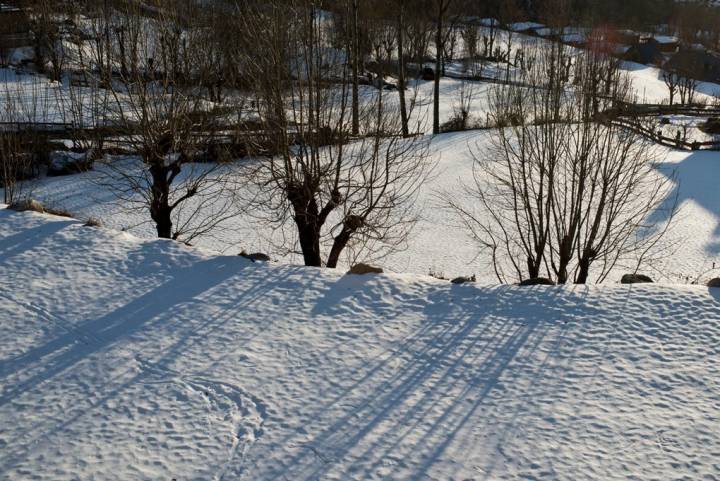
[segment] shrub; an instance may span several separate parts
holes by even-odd
[[[27,198],[23,200],[15,202],[8,207],[8,208],[21,212],[29,211],[53,215],[63,217],[72,218],[72,215],[67,210],[59,208],[47,207],[40,202],[34,199]]]

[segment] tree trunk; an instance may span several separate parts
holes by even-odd
[[[558,264],[555,270],[558,284],[566,284],[569,278],[568,267],[572,259],[573,254],[572,250],[572,246],[574,234],[569,234],[561,239],[560,245],[558,251]]]
[[[527,258],[528,270],[528,274],[530,279],[534,279],[539,277],[540,269],[540,263],[535,261],[531,258]]]
[[[575,283],[578,284],[586,284],[589,274],[590,265],[591,261],[589,257],[583,256],[579,262],[579,267],[578,272]]]
[[[442,33],[444,10],[444,0],[440,0],[439,2],[435,41],[436,45],[436,56],[435,69],[433,115],[433,134],[440,134],[439,106],[440,86],[440,76],[442,60]]]
[[[168,180],[168,168],[159,163],[157,163],[150,168],[152,180],[150,211],[151,217],[155,223],[157,232],[159,238],[172,239],[172,223],[171,216],[172,210],[169,204],[169,194],[170,186]]]
[[[320,240],[319,229],[313,221],[302,218],[296,215],[295,219],[298,229],[299,241],[305,265],[313,267],[322,267],[322,260],[320,254]]]
[[[318,205],[311,192],[303,186],[295,186],[288,193],[289,199],[293,207],[294,213],[294,220],[298,229],[298,238],[303,256],[305,266],[322,267],[322,260],[320,250],[320,231],[322,226],[320,222]]]
[[[351,44],[352,52],[353,88],[352,86],[352,131],[353,135],[359,135],[359,71],[360,55],[358,15],[359,5],[359,0],[352,0],[352,40]]]
[[[342,230],[335,238],[328,258],[327,267],[332,268],[336,267],[340,256],[355,232],[363,225],[364,221],[362,217],[354,215],[350,215],[345,219]]]
[[[400,111],[403,137],[409,137],[408,114],[406,105],[405,88],[406,90],[405,68],[404,45],[404,1],[401,0],[399,6],[398,27],[398,88],[400,103]]]

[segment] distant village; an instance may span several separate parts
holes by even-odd
[[[520,34],[556,41],[578,48],[606,48],[610,53],[623,60],[659,67],[671,71],[680,71],[700,81],[713,82],[720,82],[720,53],[712,50],[699,43],[687,44],[681,41],[670,29],[669,25],[658,25],[654,32],[644,32],[626,29],[616,30],[609,27],[594,29],[570,26],[560,27],[551,27],[537,22],[527,21],[504,24],[493,18],[463,17],[457,23],[464,25],[477,25],[478,27],[503,29]]]
[[[516,33],[560,42],[578,48],[599,48],[608,49],[611,54],[621,59],[642,64],[656,66],[666,70],[680,72],[699,81],[720,82],[720,53],[700,43],[689,43],[681,41],[669,25],[656,25],[651,32],[625,29],[614,29],[609,27],[593,29],[573,26],[555,27],[534,21],[528,21],[504,23],[494,18],[484,18],[473,16],[453,18],[456,28],[466,28],[473,25],[487,30],[500,29]],[[26,11],[28,0],[0,1],[0,65],[32,63],[34,55],[34,51],[41,42],[33,28],[33,23]],[[704,32],[697,32],[697,37],[702,37]]]

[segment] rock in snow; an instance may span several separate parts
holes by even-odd
[[[624,274],[621,279],[621,284],[634,284],[649,283],[653,283],[653,280],[649,276],[641,274]]]
[[[720,454],[720,295],[707,287],[649,285],[563,286],[552,289],[468,285],[464,290],[425,276],[387,274],[360,279],[337,272],[277,264],[258,269],[237,256],[216,256],[171,241],[141,240],[120,231],[84,228],[80,221],[0,208],[0,478],[4,480],[294,480],[586,480],[717,479]]]
[[[376,267],[363,263],[359,263],[352,266],[348,273],[349,274],[359,275],[372,274],[380,274],[384,272],[382,268]]]
[[[476,276],[474,275],[472,276],[463,276],[452,279],[451,282],[453,284],[459,284],[472,283],[476,282]]]

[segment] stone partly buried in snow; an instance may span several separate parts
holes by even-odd
[[[451,283],[454,284],[459,284],[472,283],[476,282],[476,276],[475,275],[468,277],[464,276],[458,277],[452,280]]]
[[[259,261],[262,262],[268,262],[272,259],[269,256],[263,253],[256,253],[248,254],[244,251],[239,254],[239,256],[240,256],[247,259],[252,261],[253,262]]]
[[[520,286],[525,286],[548,285],[555,285],[555,282],[547,278],[540,277],[534,278],[524,280],[519,283]]]
[[[720,288],[720,278],[714,278],[707,282],[707,287],[714,288]]]
[[[625,274],[621,279],[621,284],[629,284],[650,283],[655,282],[648,276],[641,274]]]
[[[381,268],[372,266],[362,263],[358,263],[353,266],[348,272],[347,274],[363,275],[368,274],[381,274],[385,271]]]

